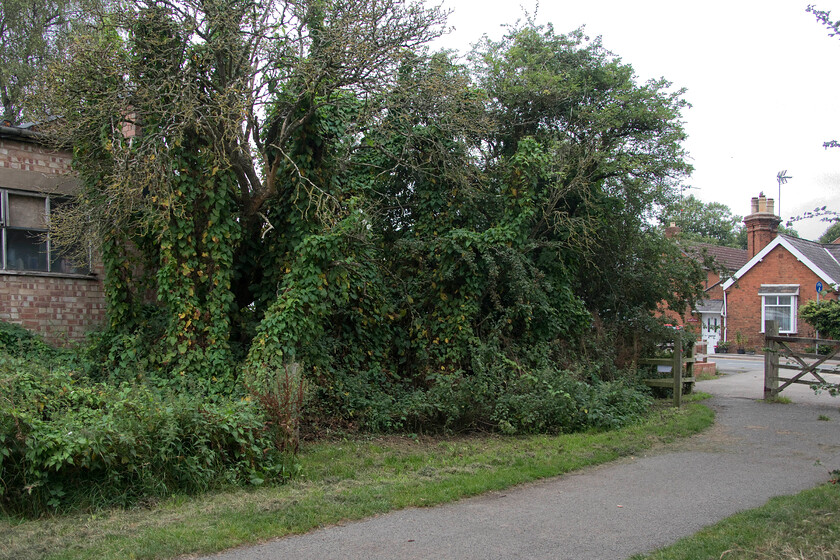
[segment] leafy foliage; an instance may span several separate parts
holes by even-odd
[[[728,206],[717,202],[705,203],[692,195],[678,199],[672,204],[665,208],[659,219],[661,225],[667,226],[673,223],[681,229],[680,234],[682,238],[732,247],[739,247],[739,229],[743,217],[732,214]]]
[[[0,508],[9,513],[36,515],[48,510],[130,504],[179,492],[194,492],[229,484],[259,484],[272,480],[282,480],[294,473],[294,463],[275,448],[268,437],[260,408],[248,400],[207,400],[183,394],[164,396],[144,385],[92,383],[67,368],[33,366],[32,360],[0,354]]]
[[[80,17],[80,4],[87,3],[70,0],[1,0],[0,5],[0,123],[7,121],[14,125],[21,121],[25,95],[32,86],[39,69],[44,67],[64,52],[73,20]]]
[[[829,244],[840,238],[840,220],[831,224],[822,234],[818,240],[821,243],[825,244]]]
[[[704,272],[650,224],[659,208],[670,202],[687,171],[680,113],[686,102],[664,79],[637,85],[632,69],[578,31],[565,35],[531,24],[516,28],[500,41],[488,41],[474,53],[472,68],[456,63],[447,53],[428,54],[417,47],[437,35],[445,14],[413,3],[314,1],[253,3],[215,0],[172,5],[135,0],[123,11],[77,38],[66,62],[53,67],[43,99],[66,117],[53,123],[52,137],[76,146],[75,162],[85,185],[75,212],[56,225],[56,240],[84,247],[80,237],[102,244],[110,324],[98,340],[92,361],[105,364],[90,375],[111,384],[149,382],[155,387],[204,395],[237,395],[247,386],[272,413],[276,426],[297,424],[291,393],[307,384],[304,418],[370,429],[490,427],[507,431],[560,430],[610,425],[580,418],[589,401],[622,402],[631,418],[639,397],[602,383],[615,376],[614,362],[574,376],[554,363],[573,363],[598,324],[606,339],[635,348],[641,323],[664,301],[678,310],[697,300]],[[300,379],[279,391],[278,380],[289,370],[302,372]]]
[[[821,301],[811,300],[799,309],[800,317],[817,330],[822,336],[840,341],[840,302],[835,299],[825,299]]]

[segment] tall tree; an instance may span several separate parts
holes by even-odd
[[[342,121],[331,132],[346,149],[372,112],[380,110],[375,102],[404,55],[438,35],[446,16],[441,10],[395,0],[331,0],[250,2],[242,0],[186,0],[175,4],[156,0],[133,0],[86,32],[76,35],[64,60],[54,65],[44,85],[44,107],[64,116],[51,124],[55,141],[76,147],[77,165],[86,185],[75,215],[66,214],[66,236],[73,242],[82,223],[92,238],[103,240],[112,327],[124,330],[144,329],[137,312],[150,288],[156,291],[166,313],[164,334],[157,339],[157,354],[177,371],[203,371],[208,380],[230,360],[231,317],[252,307],[264,274],[253,252],[272,223],[267,219],[275,205],[307,200],[326,224],[342,212],[342,204],[325,176],[319,176],[322,139],[313,134],[321,114],[342,111]],[[127,261],[140,258],[144,276],[136,276]],[[57,223],[57,239],[61,240],[62,224]],[[347,104],[348,95],[359,102]]]
[[[647,226],[656,208],[670,200],[689,170],[681,143],[685,136],[680,120],[683,90],[669,91],[671,84],[663,79],[637,85],[632,67],[615,58],[596,40],[591,41],[579,30],[567,35],[557,35],[551,27],[528,26],[513,30],[499,42],[487,40],[475,56],[477,71],[492,100],[491,109],[499,130],[488,143],[490,169],[495,171],[499,188],[514,189],[514,194],[534,206],[529,235],[539,243],[539,260],[570,273],[574,290],[596,314],[611,318],[645,313],[664,299],[693,302],[692,272],[680,280],[662,273],[669,262],[682,271],[674,253],[663,248],[662,237]]]
[[[7,121],[17,125],[23,117],[23,97],[38,73],[64,52],[68,35],[73,22],[80,18],[80,2],[73,0],[0,0],[0,103],[2,110],[0,121]]]
[[[733,214],[728,206],[718,202],[705,203],[691,194],[686,197],[680,197],[664,208],[658,222],[663,226],[667,226],[673,223],[680,228],[681,234],[684,238],[712,243],[717,245],[739,247],[738,234],[743,218]]]

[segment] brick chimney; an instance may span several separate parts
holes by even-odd
[[[777,235],[778,227],[782,219],[774,213],[774,200],[771,198],[766,198],[764,194],[760,193],[759,197],[753,197],[751,201],[751,214],[744,218],[747,234],[748,253],[750,258],[754,256],[770,243]]]
[[[665,228],[665,238],[672,238],[676,236],[680,233],[681,229],[679,226],[676,226],[675,222],[670,222],[669,226]]]

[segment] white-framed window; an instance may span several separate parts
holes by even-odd
[[[48,216],[60,207],[61,198],[37,193],[0,189],[0,268],[4,271],[37,272],[73,274],[90,274],[89,266],[79,267],[52,246],[48,233]]]
[[[762,299],[762,317],[760,331],[764,332],[765,321],[773,320],[777,321],[779,326],[779,333],[791,334],[797,332],[797,325],[799,285],[762,285],[759,294]]]

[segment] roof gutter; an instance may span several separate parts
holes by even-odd
[[[41,133],[25,129],[14,127],[4,126],[0,126],[0,138],[13,138],[26,140],[36,142],[44,142],[44,135]]]

